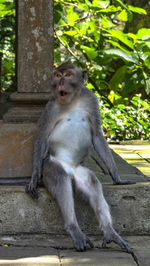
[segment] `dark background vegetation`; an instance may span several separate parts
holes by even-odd
[[[54,34],[55,38],[54,47],[54,62],[55,66],[66,60],[71,60],[77,65],[88,70],[88,80],[86,86],[94,92],[99,100],[100,107],[102,118],[103,129],[108,140],[145,139],[150,139],[150,26],[150,5],[148,0],[138,1],[140,0],[129,0],[125,1],[117,0],[107,0],[103,1],[95,0],[65,0],[54,0]],[[15,0],[1,0],[0,5],[0,49],[3,54],[2,65],[2,75],[1,80],[3,93],[13,87],[16,87],[15,80]]]

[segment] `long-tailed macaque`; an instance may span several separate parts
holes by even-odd
[[[128,252],[132,252],[128,245],[118,234],[113,228],[109,207],[103,195],[102,187],[100,182],[92,171],[81,165],[88,153],[91,146],[93,145],[96,151],[105,163],[113,180],[113,184],[123,184],[131,182],[120,180],[115,163],[113,159],[110,151],[101,131],[101,125],[98,102],[93,93],[84,86],[87,72],[76,67],[72,63],[68,62],[61,65],[54,70],[52,74],[51,88],[52,94],[50,99],[46,107],[39,120],[37,133],[34,145],[33,162],[33,169],[31,181],[26,187],[26,191],[33,197],[37,197],[37,185],[42,175],[44,185],[56,200],[60,208],[64,221],[66,230],[70,235],[73,241],[76,250],[81,251],[85,250],[87,245],[93,247],[92,243],[86,235],[81,231],[75,214],[73,193],[72,184],[74,184],[77,192],[81,192],[87,198],[95,213],[104,235],[103,244],[104,248],[108,242],[115,242]]]

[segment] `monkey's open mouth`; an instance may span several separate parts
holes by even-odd
[[[60,96],[63,97],[67,96],[67,92],[63,90],[60,91]]]

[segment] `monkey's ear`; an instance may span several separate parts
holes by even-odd
[[[83,82],[84,82],[84,84],[87,79],[87,70],[82,70],[82,74]]]

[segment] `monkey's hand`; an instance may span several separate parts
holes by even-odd
[[[113,184],[116,185],[127,185],[136,184],[136,181],[128,180],[122,180],[121,179],[113,181]]]
[[[107,243],[109,243],[113,242],[117,244],[128,253],[132,253],[133,252],[129,246],[121,237],[113,228],[109,228],[112,229],[107,231],[109,232],[106,232],[106,233],[103,240],[102,247],[105,248]]]
[[[32,177],[30,183],[26,186],[25,191],[27,193],[29,193],[32,198],[38,198],[37,186],[38,184],[38,179],[34,177]]]

